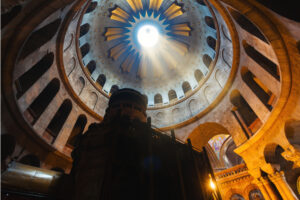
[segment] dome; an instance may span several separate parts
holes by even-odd
[[[159,127],[169,127],[188,120],[198,115],[208,107],[220,93],[230,73],[232,47],[230,40],[220,41],[220,33],[216,27],[218,23],[223,24],[223,30],[226,30],[226,25],[212,5],[203,2],[191,1],[180,2],[169,0],[140,0],[136,1],[126,0],[119,1],[95,1],[86,5],[80,17],[76,35],[76,42],[80,51],[77,57],[87,79],[96,89],[98,94],[107,99],[116,89],[127,88],[135,89],[146,96],[148,101],[147,114],[153,119],[153,123]],[[227,63],[221,60],[219,51],[220,47],[227,46],[223,53],[226,57]],[[66,74],[73,63],[66,60],[65,70]],[[192,111],[181,113],[179,118],[177,113],[186,108]],[[103,116],[104,110],[95,110],[98,115]],[[85,103],[89,98],[80,96]],[[72,84],[73,80],[69,80],[72,86],[77,86]],[[195,104],[200,105],[195,108]],[[218,16],[220,21],[216,20]]]
[[[241,1],[229,0],[50,0],[33,1],[29,0],[4,0],[2,6],[1,54],[2,136],[4,146],[3,167],[14,161],[47,169],[62,169],[69,174],[72,163],[71,153],[76,145],[76,139],[96,123],[105,122],[104,116],[109,104],[109,99],[114,97],[115,91],[126,91],[132,95],[121,97],[131,103],[114,101],[111,114],[120,115],[118,106],[128,108],[123,114],[130,112],[132,117],[128,120],[141,119],[154,129],[169,138],[175,136],[182,144],[190,140],[195,149],[206,147],[223,199],[256,197],[270,199],[277,195],[283,199],[294,199],[292,190],[297,193],[297,176],[299,172],[299,133],[300,111],[299,78],[300,30],[298,17],[291,12],[298,8],[294,2],[267,3],[261,0]],[[281,180],[283,184],[279,186],[275,180]]]

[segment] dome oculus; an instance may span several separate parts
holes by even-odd
[[[145,48],[154,47],[157,43],[159,39],[159,34],[157,28],[151,25],[143,25],[138,31],[138,36],[137,34],[138,41],[141,45],[141,46]]]
[[[191,33],[191,28],[183,12],[182,5],[176,2],[167,0],[150,0],[146,1],[138,0],[126,0],[128,6],[124,6],[124,8],[117,6],[111,12],[110,19],[118,22],[114,27],[106,27],[104,34],[106,42],[111,43],[108,54],[111,59],[121,64],[120,67],[123,72],[132,73],[138,78],[142,78],[147,74],[147,70],[151,68],[157,73],[153,76],[161,76],[164,67],[174,67],[175,60],[186,54],[190,46],[188,38]]]

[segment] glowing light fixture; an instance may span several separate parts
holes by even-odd
[[[157,43],[159,39],[159,33],[156,27],[151,25],[145,25],[139,28],[137,35],[138,41],[142,46],[143,47],[147,48],[152,47],[154,47]]]
[[[215,190],[216,188],[216,186],[212,179],[210,179],[210,186],[212,190]]]

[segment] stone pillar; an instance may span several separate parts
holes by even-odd
[[[265,200],[272,200],[271,196],[268,194],[268,192],[263,183],[260,179],[254,179],[254,180],[253,182],[257,185],[263,196]]]
[[[283,170],[279,172],[277,172],[268,175],[270,179],[274,184],[278,190],[284,200],[298,200],[298,199],[286,181]]]
[[[273,200],[279,200],[279,198],[270,182],[268,178],[261,177],[260,180],[264,186],[268,193],[269,197]]]

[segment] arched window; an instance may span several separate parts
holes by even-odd
[[[82,134],[86,125],[87,121],[87,119],[85,115],[80,115],[77,119],[77,120],[68,139],[67,144],[73,147],[75,146],[76,142],[76,138],[77,136]]]
[[[239,91],[235,90],[230,94],[230,99],[231,103],[235,106],[233,112],[233,113],[238,121],[241,125],[244,130],[247,134],[251,134],[251,135],[256,132],[261,124],[262,124],[260,120],[252,109],[246,101],[241,95]]]
[[[72,102],[68,99],[66,99],[61,105],[55,115],[50,122],[46,130],[54,139],[51,141],[54,142],[54,140],[58,135],[61,129],[70,113],[72,109]]]
[[[97,6],[97,2],[91,2],[87,10],[86,9],[86,14],[91,12],[94,11]]]
[[[257,27],[256,25],[255,25],[248,19],[243,15],[235,10],[230,8],[228,8],[230,12],[231,15],[234,19],[239,25],[240,27],[249,33],[255,36],[265,42],[268,43],[267,39],[265,37]]]
[[[87,23],[86,23],[80,26],[80,36],[78,37],[81,37],[85,35],[87,32],[88,34],[89,28],[90,30],[90,25]]]
[[[215,52],[216,44],[216,39],[210,36],[208,36],[207,39],[207,43],[211,49],[212,48]]]
[[[251,58],[264,69],[268,72],[275,78],[278,80],[280,80],[279,72],[276,64],[263,55],[259,52],[252,46],[245,42],[243,42],[243,46],[245,51],[250,58]]]
[[[1,15],[1,29],[7,25],[8,24],[19,14],[22,9],[22,6],[20,5],[16,5],[18,6],[13,7],[10,11],[5,13]]]
[[[61,23],[61,19],[57,19],[52,22],[39,29],[32,33],[26,42],[21,53],[20,58],[23,59],[36,50],[52,39],[56,33]]]
[[[97,79],[96,82],[102,87],[104,87],[106,80],[106,78],[104,74],[100,74]]]
[[[156,94],[154,97],[154,103],[157,104],[162,103],[163,102],[162,97],[160,94]]]
[[[203,62],[208,69],[212,61],[212,59],[209,55],[205,54],[203,57]]]
[[[39,61],[32,67],[22,75],[15,81],[17,92],[17,98],[20,98],[36,81],[52,66],[54,59],[54,55],[52,52],[47,54]]]
[[[271,96],[272,97],[274,97],[269,89],[257,78],[245,67],[243,67],[241,71],[242,78],[243,80],[256,95],[271,112],[272,108],[272,102],[273,98],[271,100]]]
[[[80,51],[81,51],[82,58],[84,58],[84,56],[88,54],[90,50],[90,45],[87,43],[84,44],[84,45],[80,47]]]
[[[197,0],[197,4],[198,3],[201,5],[206,6],[206,3],[205,5],[204,0]]]
[[[169,101],[172,101],[173,99],[177,99],[177,95],[175,91],[176,90],[170,90],[168,93]]]
[[[254,189],[250,191],[249,194],[249,200],[263,200],[264,199],[262,194],[259,189]]]
[[[213,18],[209,16],[205,16],[205,22],[207,25],[213,29],[216,29],[215,26]]]
[[[38,157],[32,154],[28,154],[30,155],[27,155],[21,158],[19,162],[23,164],[32,166],[36,167],[40,167],[40,161]]]
[[[191,86],[190,86],[189,82],[185,81],[184,83],[183,81],[182,88],[184,93],[186,93],[191,90]]]
[[[96,62],[93,60],[89,62],[87,66],[87,68],[90,74],[92,74],[94,71],[96,67]]]
[[[30,105],[25,112],[28,113],[30,113],[31,117],[31,119],[29,120],[32,125],[37,121],[47,107],[58,92],[60,87],[60,83],[58,79],[56,78],[51,81],[39,95]]]
[[[110,90],[110,94],[112,94],[120,89],[119,88],[117,85],[113,85]]]
[[[244,200],[243,196],[239,194],[233,194],[230,198],[230,200]]]
[[[200,82],[202,79],[204,77],[202,72],[198,69],[196,70],[195,71],[194,75],[196,80],[198,81],[196,82]]]

